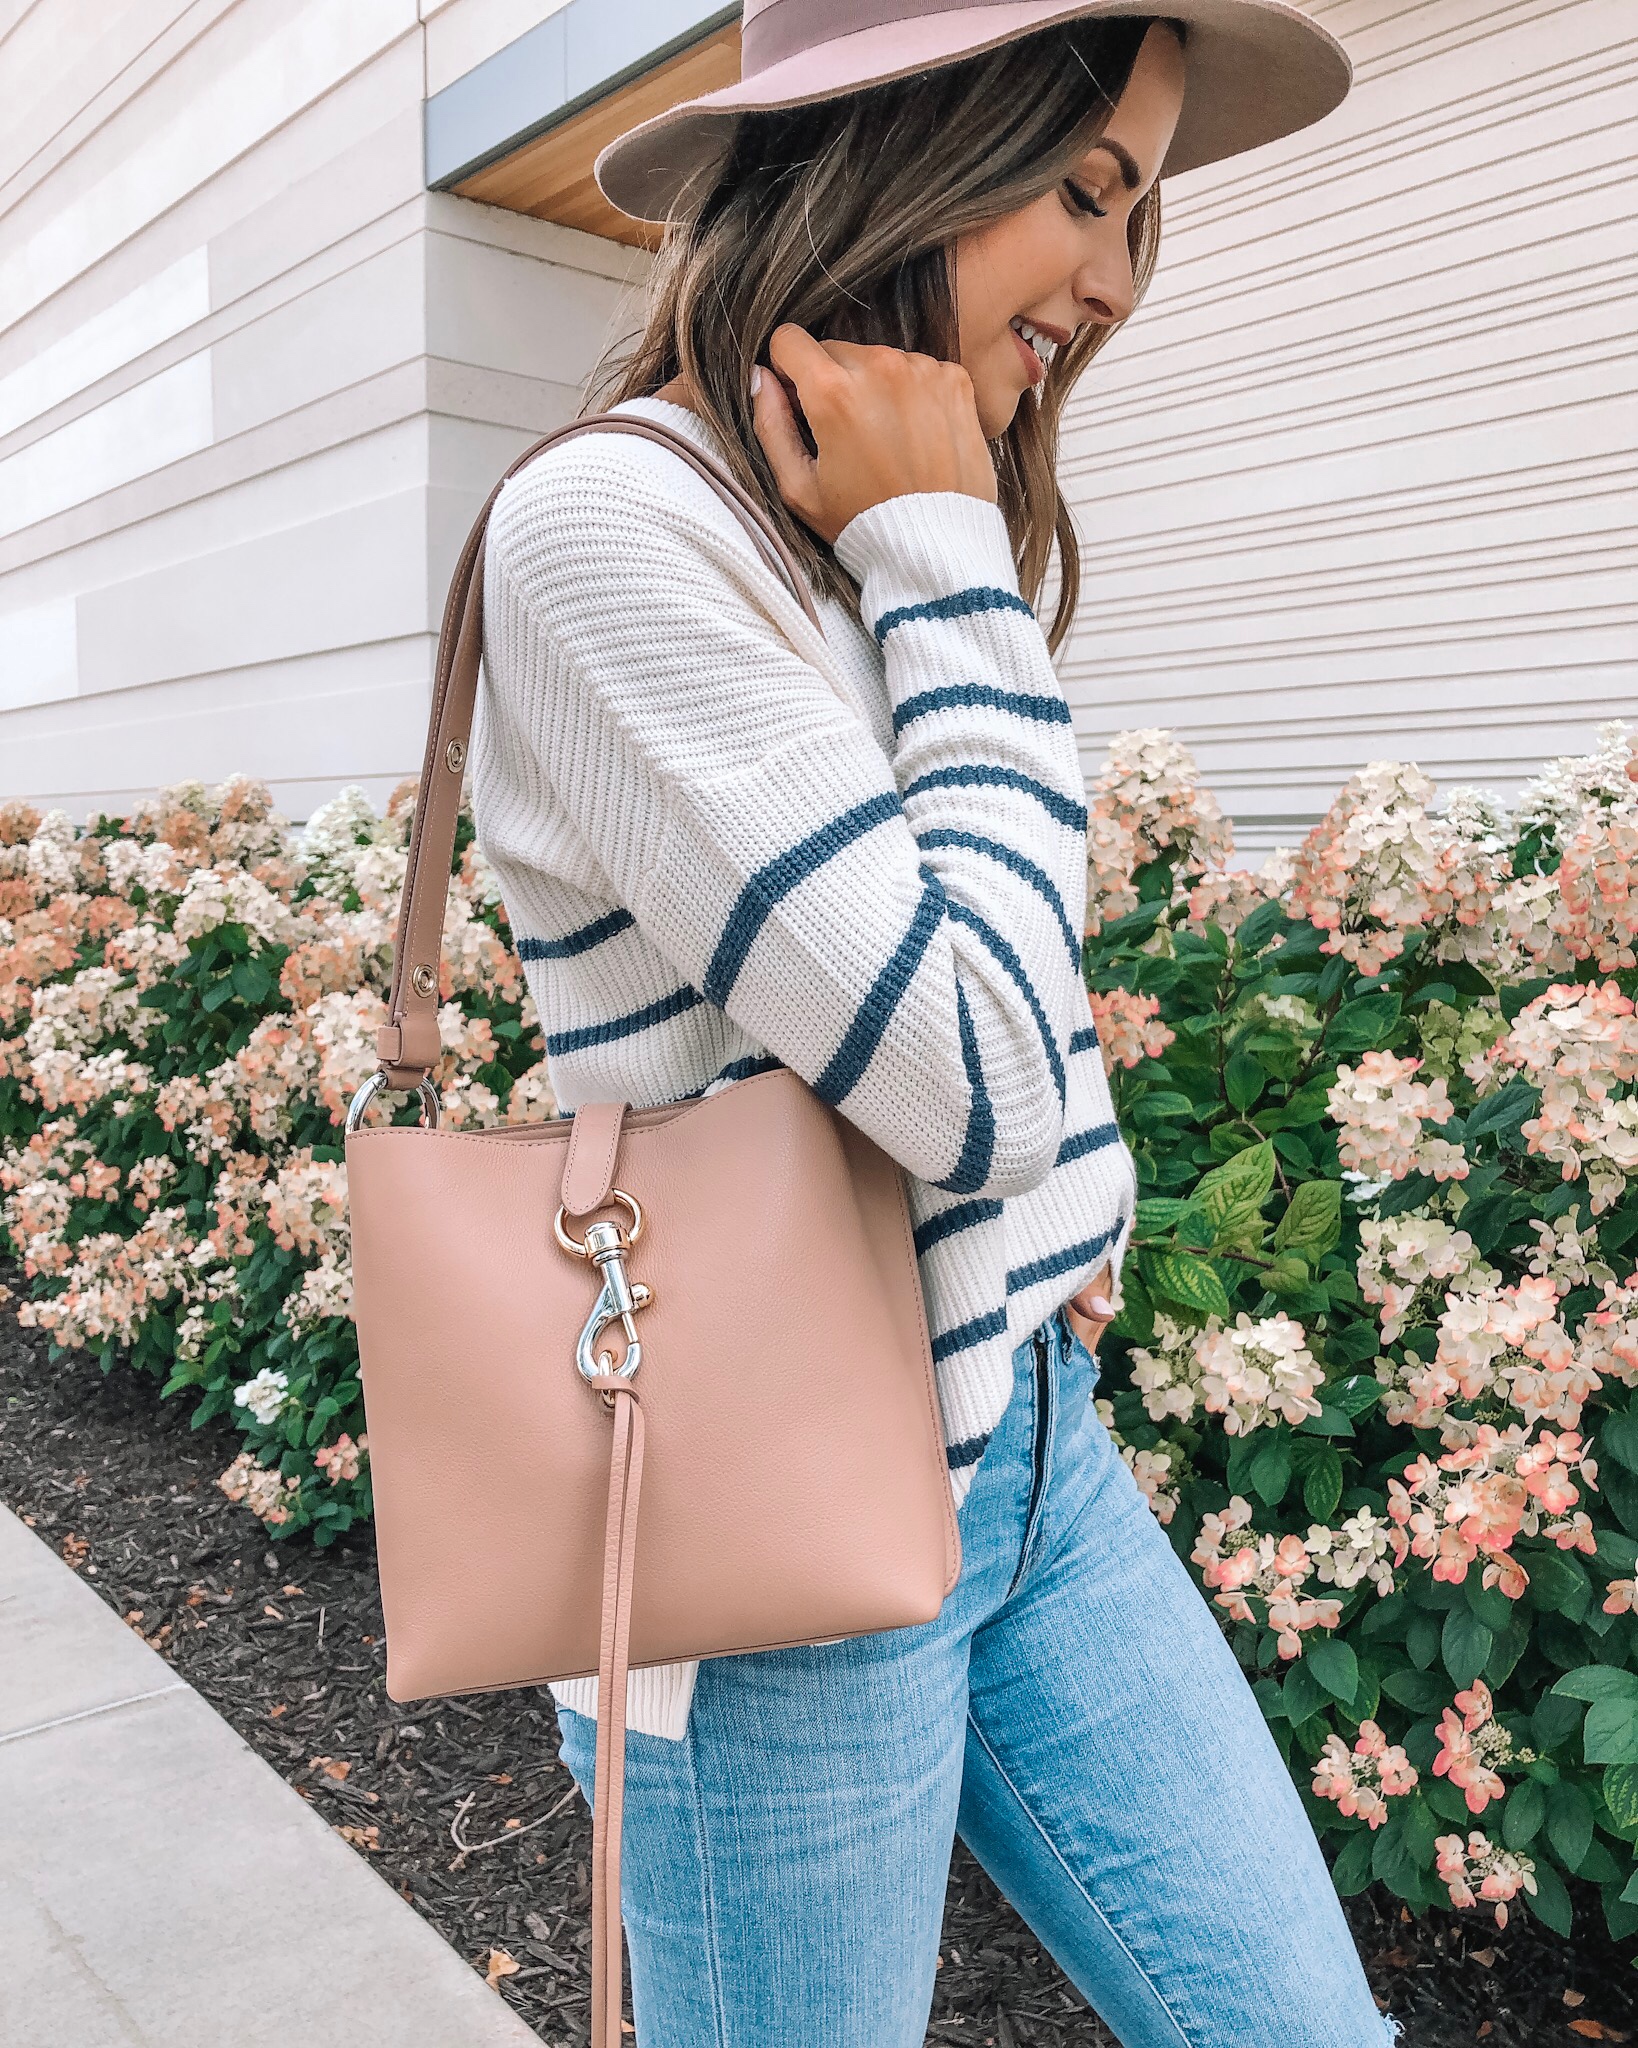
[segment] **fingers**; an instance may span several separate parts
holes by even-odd
[[[812,519],[817,505],[817,465],[803,440],[790,399],[777,374],[758,368],[752,379],[753,423],[783,500],[799,516]]]
[[[769,359],[775,369],[794,386],[806,412],[810,388],[836,375],[839,359],[835,351],[844,345],[821,343],[800,326],[787,322],[773,331],[768,344]]]
[[[1109,1268],[1105,1267],[1065,1305],[1073,1327],[1089,1351],[1095,1352],[1103,1331],[1119,1314],[1119,1305]]]

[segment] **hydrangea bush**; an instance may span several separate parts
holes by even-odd
[[[1618,725],[1589,757],[1554,764],[1511,810],[1480,792],[1436,793],[1415,767],[1377,763],[1352,780],[1298,852],[1236,870],[1229,827],[1180,746],[1158,731],[1120,735],[1091,793],[1087,983],[1143,1194],[1099,1402],[1150,1504],[1218,1611],[1350,1892],[1376,1879],[1406,1901],[1506,1914],[1518,1900],[1560,1932],[1571,1926],[1570,1876],[1596,1888],[1617,1937],[1638,1931],[1638,1430],[1638,751]],[[293,831],[255,783],[169,789],[130,817],[91,823],[0,805],[0,1224],[26,1275],[20,1314],[67,1348],[129,1362],[238,1428],[244,1445],[219,1482],[275,1535],[329,1541],[370,1509],[369,1457],[351,1321],[340,1118],[373,1064],[415,790],[401,788],[380,818],[351,790]],[[492,882],[463,820],[446,929],[439,1084],[449,1124],[480,1125],[552,1115],[538,1029]]]
[[[1296,854],[1278,854],[1257,874],[1227,869],[1228,831],[1183,750],[1158,731],[1122,735],[1093,790],[1087,979],[1123,1122],[1138,1158],[1141,1200],[1099,1404],[1148,1499],[1218,1612],[1330,1849],[1345,1894],[1378,1880],[1407,1902],[1507,1912],[1518,1898],[1554,1930],[1571,1927],[1570,1876],[1596,1887],[1615,1936],[1638,1932],[1638,1045],[1638,747],[1617,724],[1590,757],[1556,763],[1508,810],[1483,792],[1455,791],[1441,808],[1418,769],[1377,763],[1353,779]]]
[[[131,816],[76,829],[63,814],[0,805],[0,1223],[31,1284],[20,1317],[50,1332],[55,1350],[82,1349],[154,1374],[166,1394],[191,1393],[196,1424],[225,1413],[246,1442],[220,1483],[281,1536],[310,1528],[322,1544],[371,1511],[367,1445],[352,1323],[340,1123],[353,1091],[373,1072],[415,792],[405,784],[379,819],[358,790],[347,790],[294,832],[258,784],[236,779],[211,792],[194,783],[166,790]],[[553,1113],[538,1026],[494,886],[465,819],[458,836],[445,938],[438,1081],[447,1124],[485,1124]]]

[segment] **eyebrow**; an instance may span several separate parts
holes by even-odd
[[[1136,191],[1142,183],[1142,169],[1132,153],[1118,142],[1101,137],[1091,148],[1104,151],[1112,157],[1120,170],[1125,188],[1129,191]]]

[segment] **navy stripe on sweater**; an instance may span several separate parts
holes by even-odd
[[[1123,1225],[1119,1221],[1108,1230],[1007,1271],[1006,1286],[1007,1297],[1089,1263],[1117,1239]],[[936,1364],[1006,1332],[1008,1319],[1005,1307],[971,1319],[931,1338],[931,1354]]]
[[[953,828],[935,828],[916,836],[924,850],[957,847],[976,852],[994,860],[1031,885],[1042,897],[1053,914],[1066,943],[1072,964],[1078,971],[1081,961],[1081,942],[1074,931],[1056,886],[1044,870],[1011,847],[987,837]]]
[[[620,1040],[667,1021],[700,1005],[703,999],[698,991],[685,985],[637,1010],[606,1021],[551,1034],[547,1041],[548,1055],[557,1056]]]
[[[932,1338],[930,1352],[935,1363],[939,1363],[959,1352],[1006,1333],[1007,1319],[1005,1308],[1000,1308],[974,1318]]]
[[[879,974],[844,1035],[840,1045],[813,1084],[817,1095],[837,1107],[862,1077],[946,912],[947,898],[940,882],[924,870],[925,887],[909,930]]]
[[[991,1439],[991,1431],[945,1447],[947,1464],[952,1471],[964,1469],[978,1462]]]
[[[938,1185],[946,1192],[961,1194],[971,1193],[987,1179],[994,1151],[995,1127],[993,1108],[988,1095],[976,1033],[965,993],[958,980],[956,990],[959,1039],[970,1092],[970,1108],[962,1150],[952,1174]]]
[[[1084,804],[1067,797],[1043,783],[1016,770],[989,764],[958,764],[933,770],[913,779],[903,790],[904,800],[933,789],[957,787],[989,787],[1010,789],[1029,796],[1043,807],[1054,820],[1079,833],[1085,833],[1089,821]]]
[[[703,993],[720,1008],[724,1007],[758,933],[781,900],[822,865],[877,826],[901,814],[902,808],[897,792],[884,792],[838,815],[756,871],[745,884],[730,912],[703,981]]]
[[[910,696],[893,711],[893,725],[896,736],[915,719],[943,709],[993,708],[1040,723],[1069,725],[1072,720],[1065,700],[1050,695],[1010,692],[987,684],[944,685]]]
[[[585,953],[606,940],[634,926],[635,921],[630,912],[621,907],[616,909],[558,938],[552,939],[527,937],[519,939],[517,947],[519,957],[526,962],[569,958]]]
[[[1068,1047],[1068,1053],[1072,1056],[1097,1048],[1099,1041],[1095,1026],[1089,1025],[1077,1029],[1071,1036]]]
[[[986,920],[964,903],[952,901],[949,906],[949,917],[973,930],[1012,979],[1029,1006],[1040,1036],[1061,1106],[1067,1093],[1065,1071],[1050,1024],[1016,951]]]
[[[1118,1143],[1120,1139],[1119,1127],[1114,1123],[1105,1123],[1067,1137],[1062,1141],[1054,1163],[1061,1166]]]
[[[980,1223],[997,1219],[1004,1213],[1000,1200],[982,1199],[958,1203],[925,1220],[915,1228],[913,1235],[914,1247],[918,1257],[923,1256],[935,1245],[964,1230]]]
[[[1034,621],[1035,615],[1029,604],[1018,594],[999,587],[973,586],[937,599],[888,611],[877,622],[874,630],[878,644],[883,644],[890,633],[899,626],[918,621],[950,621],[996,611],[1018,612]]]
[[[1008,1296],[1068,1272],[1098,1256],[1118,1237],[1121,1226],[1118,1222],[1108,1230],[1008,1271],[1006,1284]]]

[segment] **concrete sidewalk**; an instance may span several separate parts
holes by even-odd
[[[0,1507],[0,2048],[423,2048],[539,2048],[537,2037],[384,1881],[17,1517]]]

